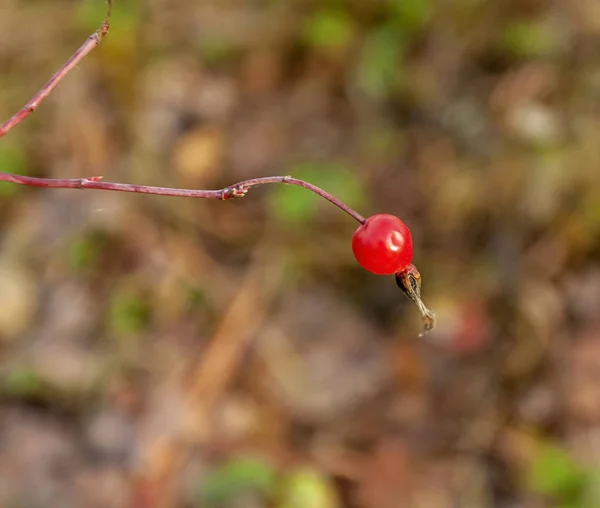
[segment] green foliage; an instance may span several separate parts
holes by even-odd
[[[368,95],[376,99],[385,98],[393,89],[402,67],[402,58],[405,52],[405,44],[400,31],[396,27],[389,25],[373,31],[367,38],[364,44],[357,69],[357,79],[359,87]]]
[[[109,319],[109,325],[112,331],[120,335],[128,335],[137,333],[143,330],[148,323],[150,315],[150,310],[148,305],[137,291],[127,288],[123,288],[116,291],[112,296],[110,304]]]
[[[94,231],[90,231],[82,236],[77,238],[70,244],[68,252],[68,259],[70,267],[76,270],[83,270],[94,266],[98,259],[100,253],[106,241],[105,237],[102,233]]]
[[[346,10],[338,9],[320,9],[313,13],[305,22],[303,33],[304,39],[307,44],[320,49],[336,50],[346,48],[354,37],[355,29],[353,20]]]
[[[429,20],[433,9],[430,0],[389,0],[389,13],[392,23],[404,30],[406,34],[411,34],[423,28]]]
[[[246,458],[238,458],[227,462],[214,470],[205,478],[196,495],[196,506],[209,508],[219,506],[247,491],[256,492],[267,497],[271,496],[274,490],[276,481],[276,474],[273,468],[262,460]]]
[[[561,508],[574,507],[582,508],[586,505],[582,501],[588,479],[588,473],[563,449],[551,444],[545,444],[536,459],[530,465],[528,476],[528,482],[531,490],[559,501]]]
[[[299,468],[283,474],[277,472],[271,465],[260,459],[242,458],[236,458],[226,462],[214,470],[204,478],[195,493],[194,505],[199,507],[214,508],[226,506],[248,493],[257,494],[276,508],[338,508],[340,504],[336,491],[329,478],[317,470],[309,468]]]
[[[600,506],[600,469],[596,469],[588,472],[587,483],[585,492],[582,498],[582,504],[587,508],[594,508]]]
[[[406,50],[411,41],[411,37],[425,27],[431,16],[432,6],[429,0],[388,0],[386,16],[381,24],[375,28],[366,36],[357,66],[356,73],[358,86],[373,99],[382,99],[392,94],[396,86],[401,81]]]
[[[279,508],[336,508],[341,506],[336,494],[334,487],[329,479],[314,469],[303,468],[290,473],[285,480],[281,492],[280,501],[276,506]]]
[[[11,369],[4,380],[2,391],[13,396],[28,396],[38,394],[43,388],[43,384],[37,372],[27,367],[24,366]]]
[[[526,58],[547,56],[555,53],[560,45],[559,37],[554,26],[544,21],[527,21],[519,20],[510,24],[505,28],[502,39],[503,45],[507,51],[518,57]]]
[[[331,163],[305,163],[292,168],[291,175],[297,178],[308,181],[322,188],[335,196],[352,208],[358,208],[364,203],[365,197],[360,183],[352,171],[342,165]],[[272,213],[285,223],[298,224],[308,222],[314,217],[319,207],[322,203],[322,199],[315,194],[305,189],[296,186],[286,185],[280,185],[270,194],[269,203]]]

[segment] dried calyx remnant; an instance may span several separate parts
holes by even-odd
[[[399,273],[395,274],[396,283],[403,291],[406,296],[417,305],[418,308],[422,315],[424,326],[423,330],[420,336],[424,336],[435,327],[435,315],[431,310],[426,307],[421,298],[421,275],[415,266],[411,264],[407,269]]]
[[[421,276],[414,265],[409,264],[412,258],[412,240],[409,229],[397,217],[378,215],[366,218],[328,192],[308,182],[288,176],[275,176],[250,179],[219,190],[184,189],[138,185],[103,181],[101,175],[87,178],[63,179],[39,178],[0,172],[0,181],[30,186],[49,188],[63,188],[113,191],[222,200],[244,197],[251,188],[266,184],[285,184],[299,186],[316,194],[333,204],[356,220],[360,224],[354,236],[359,240],[353,248],[357,248],[360,255],[356,258],[366,269],[379,274],[395,274],[397,284],[418,307],[424,319],[424,329],[421,336],[433,329],[435,322],[434,314],[423,304],[420,294],[421,286]],[[107,15],[100,27],[63,65],[23,108],[9,119],[0,125],[0,137],[4,136],[32,113],[79,62],[96,47],[108,33],[111,13],[111,0],[107,0],[108,10]]]

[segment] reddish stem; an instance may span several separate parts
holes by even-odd
[[[106,17],[99,29],[93,34],[89,36],[87,40],[63,65],[23,108],[0,126],[0,137],[3,136],[37,109],[40,104],[54,89],[67,74],[88,54],[97,46],[108,31],[112,5],[112,0],[108,0],[108,12]]]
[[[0,173],[0,181],[4,181],[29,186],[52,188],[67,188],[92,189],[174,196],[203,198],[224,200],[244,196],[250,188],[260,185],[276,183],[285,183],[299,186],[311,191],[327,200],[347,213],[361,224],[366,222],[365,218],[341,201],[319,187],[304,181],[287,176],[279,176],[250,179],[219,190],[194,190],[147,186],[106,182],[101,181],[103,177],[95,177],[79,179],[51,179],[30,177],[5,173]],[[112,0],[108,0],[108,10],[106,18],[98,30],[88,38],[84,44],[72,55],[44,86],[22,109],[0,126],[0,137],[3,136],[33,112],[75,66],[100,43],[102,39],[108,32],[112,6]]]
[[[102,177],[95,177],[75,179],[55,179],[31,177],[6,173],[0,173],[0,181],[9,182],[22,185],[49,188],[76,189],[89,189],[138,193],[168,196],[226,200],[245,196],[251,188],[261,185],[282,183],[302,187],[316,194],[330,202],[348,214],[361,224],[367,222],[364,217],[337,198],[324,190],[308,182],[288,176],[279,176],[263,177],[246,180],[218,190],[185,189],[106,182],[102,181]]]

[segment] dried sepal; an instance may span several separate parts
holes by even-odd
[[[434,329],[436,322],[435,313],[426,307],[421,298],[421,275],[415,266],[411,264],[403,271],[395,274],[396,283],[403,291],[408,298],[415,303],[422,315],[423,322],[424,326],[422,331],[419,336],[422,337]]]

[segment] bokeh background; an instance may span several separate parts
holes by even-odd
[[[420,315],[389,278],[367,274],[354,261],[349,243],[356,224],[336,208],[300,189],[276,186],[255,189],[245,199],[223,202],[89,191],[34,189],[3,183],[0,188],[0,507],[413,508],[594,508],[600,505],[600,3],[596,0],[151,0],[115,0],[111,32],[32,116],[0,140],[0,171],[61,178],[102,175],[110,181],[192,188],[219,188],[249,177],[290,174],[322,186],[364,214],[386,212],[401,216],[412,229],[425,302],[438,313],[437,331],[419,340]],[[102,0],[3,0],[0,6],[0,112],[3,119],[15,113],[100,23],[107,9]]]

